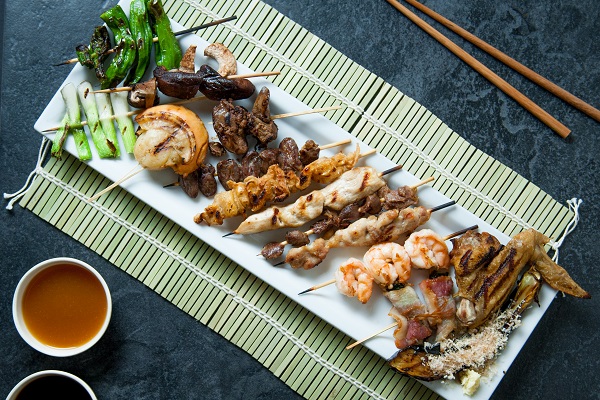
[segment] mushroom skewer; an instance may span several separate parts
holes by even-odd
[[[174,35],[177,36],[183,35],[188,33],[197,32],[198,30],[221,24],[227,22],[234,20],[238,17],[232,16],[222,19],[213,21],[209,23],[204,24],[177,32],[174,32]],[[73,58],[54,65],[55,66],[66,65],[76,63],[80,60],[77,58]],[[112,48],[105,53],[107,55],[116,51],[116,48]],[[158,37],[153,38],[153,42],[158,42]]]
[[[316,233],[320,234],[333,229],[342,229],[346,227],[356,220],[371,214],[379,213],[381,210],[381,204],[386,202],[385,196],[371,202],[370,197],[377,197],[381,189],[377,192],[367,197],[366,201],[360,200],[344,207],[338,216],[331,217],[326,214],[326,219],[316,222],[307,232],[292,231],[287,233],[285,237],[291,236],[296,240],[291,240],[287,239],[282,242],[275,242],[267,243],[263,248],[260,254],[267,259],[271,259],[276,258],[282,255],[286,245],[291,243],[295,247],[301,246],[309,243],[307,236]],[[400,188],[399,190],[406,188],[408,193],[414,191],[419,187],[432,181],[435,178],[431,177],[413,185]],[[416,203],[416,198],[414,202],[391,203],[391,207],[386,207],[388,210],[394,208],[400,210]],[[356,212],[350,211],[344,216],[346,210],[354,210],[356,207]],[[375,206],[371,203],[378,203]]]
[[[243,79],[259,77],[272,76],[276,76],[282,73],[279,71],[267,71],[265,72],[256,72],[244,74],[236,74],[227,76],[224,78],[231,79]],[[109,89],[101,89],[93,91],[90,91],[90,93],[108,93],[121,92],[125,91],[128,92],[133,90],[135,88],[132,86],[122,86],[118,87]]]

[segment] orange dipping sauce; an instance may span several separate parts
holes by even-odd
[[[104,289],[101,283],[93,273],[82,267],[72,264],[57,264],[43,270],[36,275],[28,285],[23,295],[22,304],[23,319],[30,333],[39,341],[49,346],[60,348],[69,348],[81,346],[89,341],[101,330],[107,314],[108,303]]]

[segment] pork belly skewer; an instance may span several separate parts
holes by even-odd
[[[354,247],[371,246],[378,243],[397,241],[403,234],[413,231],[419,226],[428,221],[432,213],[455,204],[456,202],[452,201],[430,209],[423,207],[406,208],[400,211],[396,210],[388,210],[378,216],[371,216],[367,218],[361,218],[344,229],[336,231],[332,237],[328,239],[320,238],[308,245],[291,249],[287,255],[284,263],[288,263],[294,268],[312,269],[324,260],[330,249],[342,247]]]
[[[263,255],[267,259],[273,259],[282,255],[286,245],[291,244],[295,247],[303,246],[310,242],[308,236],[314,233],[318,234],[329,233],[333,230],[342,229],[346,228],[353,222],[368,215],[374,215],[379,213],[383,209],[395,209],[400,210],[412,205],[417,204],[418,200],[416,192],[417,188],[434,180],[434,178],[430,177],[414,185],[401,187],[396,190],[392,190],[386,185],[381,188],[375,193],[355,202],[343,207],[339,214],[326,210],[323,214],[326,218],[313,224],[310,230],[303,232],[297,230],[286,233],[286,240],[282,242],[272,242],[265,245],[259,255]]]
[[[441,340],[449,336],[456,328],[455,305],[452,295],[454,283],[447,273],[450,262],[448,251],[445,241],[471,230],[477,229],[476,225],[453,233],[443,238],[429,229],[413,232],[405,242],[405,249],[397,243],[386,243],[373,246],[365,255],[366,271],[370,273],[373,279],[381,288],[385,296],[393,305],[389,315],[394,318],[396,322],[354,343],[345,349],[349,349],[389,329],[396,328],[394,334],[396,347],[403,348],[417,344],[432,334],[432,328],[436,328],[436,341]],[[424,296],[425,301],[423,305],[412,285],[406,285],[412,268],[433,270],[431,277],[420,282],[419,287]],[[385,252],[377,248],[386,247]],[[340,290],[339,278],[336,283]]]
[[[206,207],[204,211],[193,218],[196,223],[205,222],[209,225],[221,225],[224,219],[245,214],[246,210],[259,211],[268,203],[282,201],[292,193],[306,188],[313,182],[326,184],[335,180],[344,172],[352,168],[360,158],[372,154],[374,150],[361,154],[358,144],[354,152],[347,154],[339,153],[331,157],[321,157],[308,165],[297,175],[292,171],[285,171],[276,165],[271,165],[266,174],[258,178],[251,176],[245,178],[243,182],[227,182],[231,190],[219,193],[215,197],[212,204]]]

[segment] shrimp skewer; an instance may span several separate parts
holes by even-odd
[[[340,266],[338,270],[335,271],[335,280],[336,286],[341,293],[349,297],[357,297],[360,302],[364,304],[370,299],[372,293],[373,279],[365,267],[363,262],[355,258],[350,258]]]
[[[450,261],[448,247],[444,242],[450,238],[443,238],[439,235],[430,229],[423,229],[410,235],[404,244],[406,250],[409,255],[414,268],[423,269],[448,270]]]
[[[449,240],[456,237],[461,235],[469,231],[478,229],[478,225],[473,225],[473,226],[466,228],[460,230],[450,234],[442,238],[444,241]],[[315,285],[299,293],[299,295],[307,293],[321,288],[335,283],[337,281],[334,279]],[[402,283],[401,281],[396,283]]]

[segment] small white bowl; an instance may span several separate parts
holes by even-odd
[[[106,283],[102,277],[95,269],[85,262],[71,258],[62,257],[51,259],[41,262],[33,267],[22,277],[17,286],[14,294],[12,307],[14,323],[21,337],[33,348],[47,355],[59,357],[65,357],[79,354],[87,350],[97,343],[106,331],[111,317],[112,309],[112,304],[110,292]],[[41,342],[32,335],[28,329],[23,318],[22,305],[23,296],[28,285],[37,274],[46,269],[58,264],[73,264],[86,269],[92,273],[102,285],[106,296],[107,308],[105,319],[101,328],[93,338],[81,346],[65,348],[54,347],[45,344]]]
[[[47,370],[43,371],[40,371],[28,376],[20,381],[11,391],[7,396],[6,400],[16,400],[23,389],[28,385],[35,380],[43,377],[52,376],[61,376],[69,378],[75,381],[85,389],[89,395],[92,400],[97,400],[97,398],[90,386],[78,377],[72,374],[63,371],[55,370]],[[51,398],[55,395],[60,395],[58,394],[48,393],[47,397]]]

